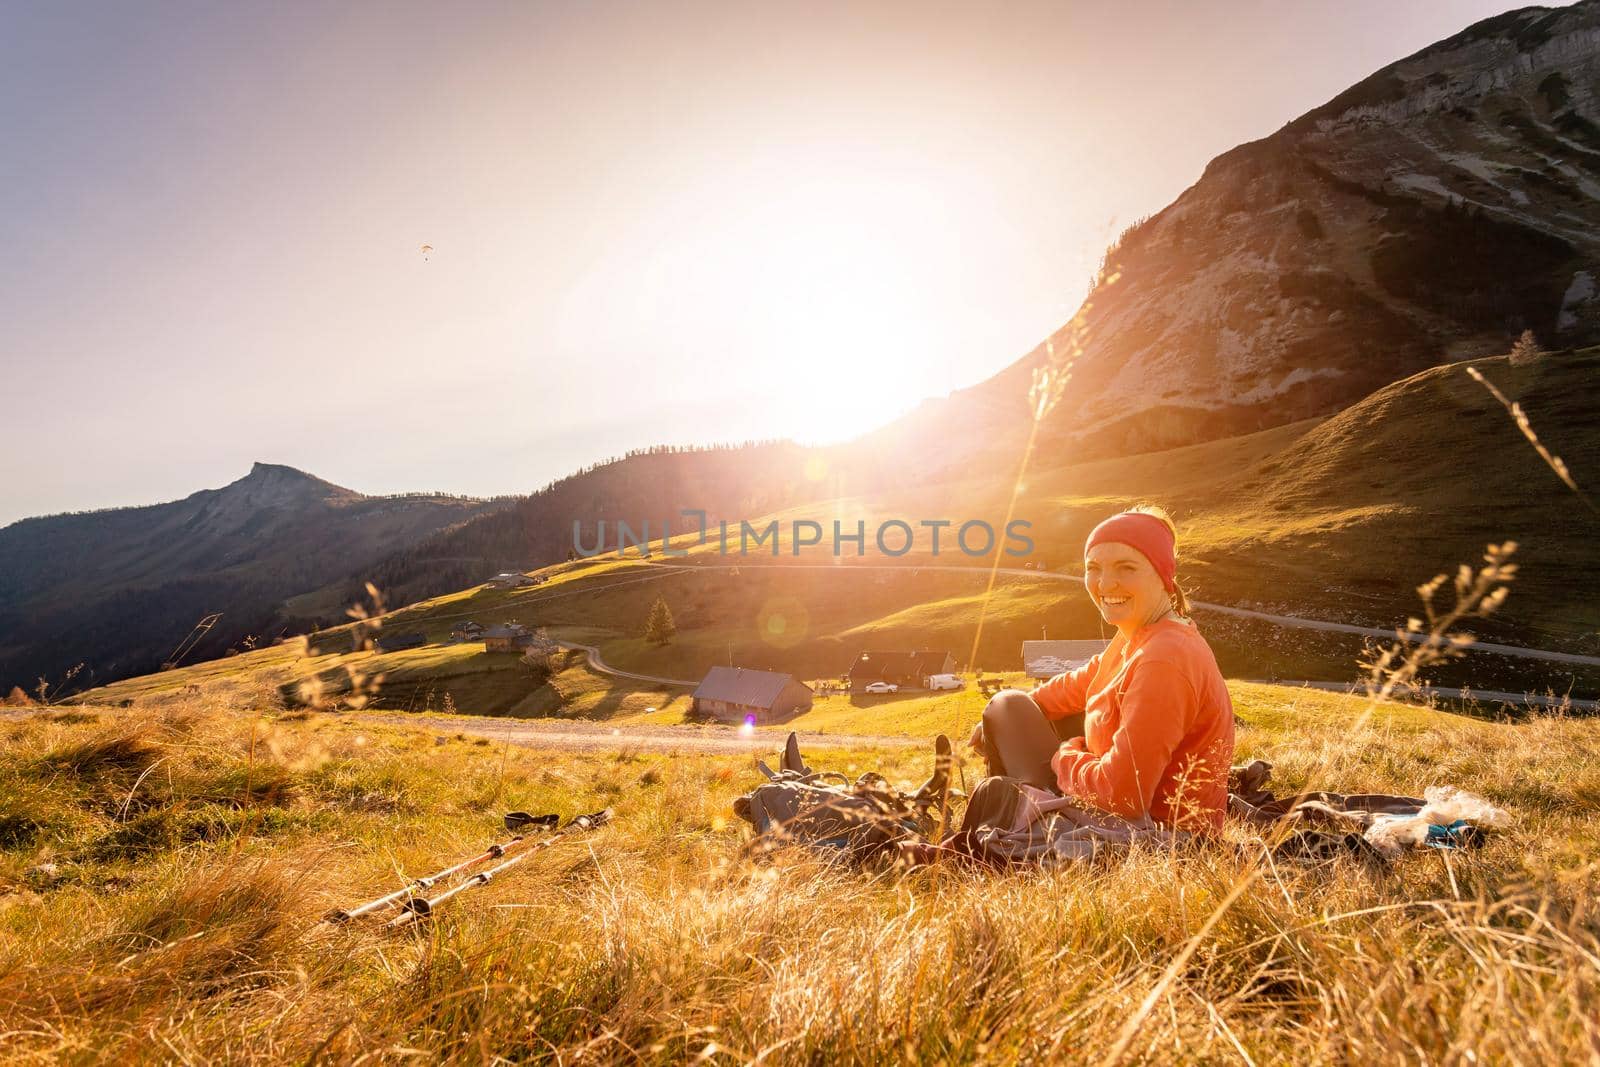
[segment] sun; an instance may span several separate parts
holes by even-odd
[[[697,235],[696,277],[731,298],[723,310],[734,333],[749,340],[751,356],[742,369],[772,404],[767,414],[780,433],[809,444],[847,440],[889,421],[928,395],[948,391],[930,369],[930,353],[940,349],[939,324],[949,312],[940,306],[948,289],[939,252],[928,241],[927,189],[905,180],[904,164],[862,157],[860,152],[813,144],[807,154],[790,145],[790,155],[754,169],[719,202],[715,225]]]

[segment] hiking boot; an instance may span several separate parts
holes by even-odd
[[[596,829],[609,823],[612,815],[612,809],[608,808],[596,812],[578,815],[567,824],[567,829],[578,829],[585,830]]]
[[[795,772],[802,775],[808,775],[812,772],[805,764],[801,757],[797,733],[791,732],[787,737],[781,769]]]
[[[934,771],[932,775],[913,797],[913,804],[919,806],[930,806],[943,803],[948,792],[950,772],[953,761],[953,749],[949,738],[943,734],[938,734],[935,740],[936,757]]]

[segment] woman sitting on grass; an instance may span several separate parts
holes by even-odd
[[[1084,582],[1103,618],[1118,629],[1108,648],[1080,668],[1057,676],[1030,693],[1006,690],[991,699],[969,743],[985,756],[989,771],[1134,821],[1146,816],[1164,827],[1206,834],[1220,830],[1227,807],[1227,779],[1235,745],[1233,705],[1210,647],[1189,619],[1187,597],[1176,581],[1176,528],[1160,508],[1139,508],[1108,518],[1091,532],[1085,546]],[[1045,811],[1053,804],[1040,794],[1032,808]]]

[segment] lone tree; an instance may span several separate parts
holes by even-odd
[[[658,597],[651,609],[645,625],[644,637],[649,643],[659,646],[665,646],[671,642],[676,633],[676,628],[669,608],[663,597]]]
[[[528,649],[518,660],[536,688],[547,684],[557,671],[552,655],[545,649],[536,647]]]
[[[1531,364],[1539,360],[1546,354],[1532,330],[1528,329],[1523,331],[1511,349],[1509,360],[1510,364],[1516,366]]]

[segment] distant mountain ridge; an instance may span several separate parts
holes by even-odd
[[[439,533],[390,554],[349,577],[337,599],[356,600],[367,580],[376,584],[392,604],[404,604],[475,584],[500,571],[532,569],[565,560],[573,550],[573,523],[581,523],[586,545],[593,544],[599,521],[607,523],[607,544],[616,547],[616,522],[623,519],[638,534],[648,521],[651,538],[660,538],[663,523],[670,523],[674,534],[691,533],[695,527],[678,513],[684,508],[704,511],[710,524],[722,519],[751,518],[805,501],[835,495],[844,475],[827,460],[839,452],[810,449],[785,441],[740,446],[645,450],[564,478],[496,512]]]
[[[0,529],[0,684],[30,686],[41,675],[54,680],[78,663],[101,678],[154,669],[201,615],[222,610],[223,620],[195,656],[215,655],[250,634],[268,640],[274,630],[295,624],[281,609],[285,599],[340,577],[399,547],[503,506],[503,502],[434,496],[369,497],[287,466],[257,462],[246,476],[217,490],[203,490],[169,503],[20,520]]]

